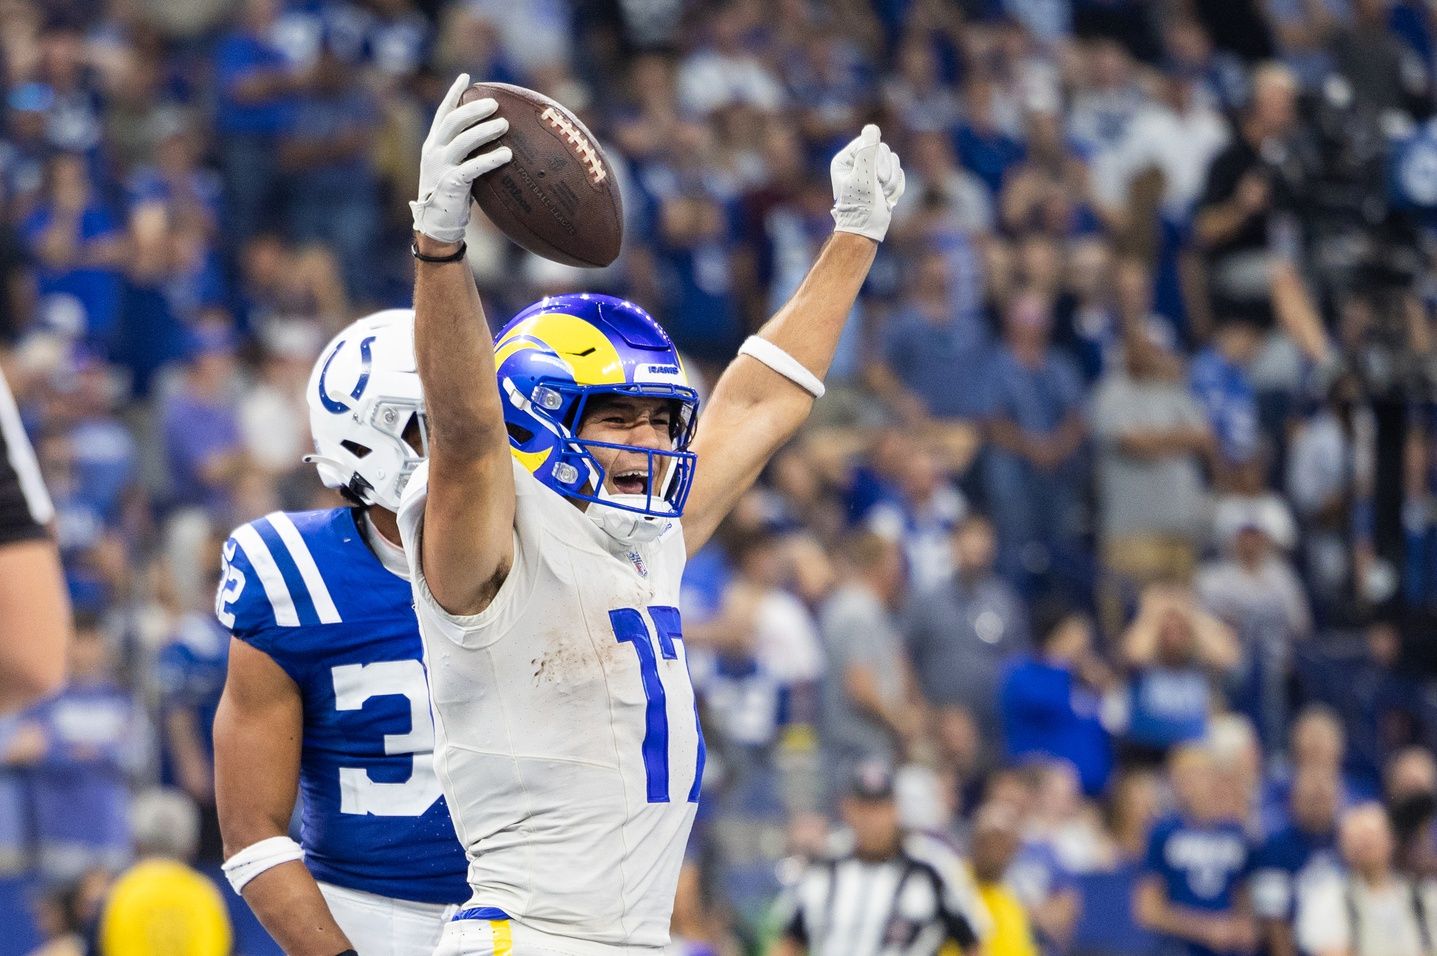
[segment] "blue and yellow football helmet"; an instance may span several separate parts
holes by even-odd
[[[696,423],[699,397],[689,384],[679,355],[667,333],[646,311],[628,301],[605,295],[582,293],[548,297],[524,309],[501,330],[494,344],[498,381],[512,451],[516,459],[544,485],[566,497],[604,507],[592,515],[617,538],[646,537],[666,526],[656,520],[682,516],[693,478],[695,455],[687,449]],[[661,450],[577,438],[586,405],[596,397],[609,395],[665,399],[674,403],[671,449]],[[649,472],[645,495],[605,493],[605,471],[592,453],[595,448],[622,449],[647,455]]]

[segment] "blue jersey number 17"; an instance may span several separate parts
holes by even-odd
[[[632,644],[638,656],[646,703],[646,724],[642,751],[646,777],[647,802],[652,803],[669,803],[669,731],[665,692],[658,668],[658,661],[647,624],[639,611],[630,607],[608,612],[617,640]],[[649,606],[648,611],[657,632],[659,652],[667,660],[677,660],[675,641],[683,639],[679,610],[670,606]],[[695,722],[698,737],[697,762],[693,784],[688,794],[688,802],[697,802],[705,759],[705,747],[696,709]]]

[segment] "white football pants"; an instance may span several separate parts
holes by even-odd
[[[661,950],[587,942],[539,932],[506,919],[471,918],[454,918],[444,926],[442,936],[432,956],[660,956]]]
[[[335,920],[361,956],[431,956],[449,917],[457,906],[394,899],[319,882],[319,887]]]

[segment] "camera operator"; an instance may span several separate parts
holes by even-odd
[[[1196,240],[1205,253],[1215,314],[1239,315],[1269,329],[1278,324],[1311,361],[1326,362],[1329,352],[1327,335],[1297,265],[1301,242],[1298,218],[1289,211],[1300,205],[1309,181],[1309,167],[1296,147],[1298,87],[1292,72],[1282,65],[1270,64],[1256,70],[1250,100],[1239,120],[1236,137],[1212,162],[1194,220]]]
[[[1351,22],[1333,37],[1330,46],[1334,70],[1349,82],[1359,107],[1379,114],[1401,112],[1413,116],[1424,116],[1430,109],[1429,79],[1426,68],[1419,56],[1395,34],[1388,24],[1393,0],[1353,0]]]

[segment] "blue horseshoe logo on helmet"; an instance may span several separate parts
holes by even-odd
[[[356,384],[348,397],[356,400],[360,398],[368,384],[372,366],[372,352],[371,347],[377,336],[371,335],[361,340],[359,345],[361,362],[361,369]],[[318,382],[318,393],[321,404],[328,411],[334,414],[341,414],[349,411],[352,407],[328,397],[325,384],[325,379],[331,363],[344,344],[342,339],[335,347],[326,360],[321,370]]]

